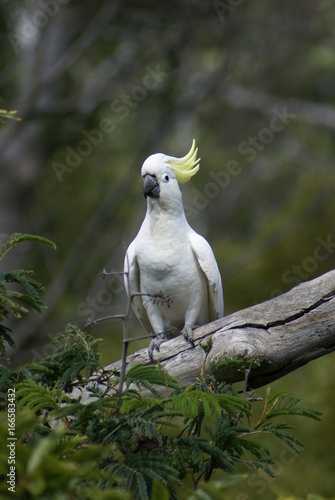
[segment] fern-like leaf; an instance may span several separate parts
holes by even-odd
[[[99,352],[99,345],[102,339],[95,339],[86,332],[82,331],[76,324],[72,322],[65,331],[60,334],[55,341],[61,345],[55,349],[53,354],[45,360],[45,363],[54,370],[54,374],[59,376],[62,387],[68,389],[71,383],[76,380],[81,381],[83,376],[88,377],[95,371],[100,368],[101,355]]]
[[[16,397],[20,399],[17,404],[18,408],[22,408],[24,406],[32,410],[36,413],[41,410],[46,409],[57,410],[62,403],[71,401],[69,397],[63,394],[61,390],[55,388],[51,389],[33,381],[33,380],[28,379],[16,385]]]
[[[301,449],[304,449],[305,447],[304,443],[286,430],[290,429],[294,429],[294,426],[290,426],[284,423],[269,423],[262,425],[261,429],[263,433],[267,433],[271,434],[275,436],[281,440],[297,454],[300,453]]]
[[[5,273],[0,277],[7,283],[16,283],[20,284],[27,293],[25,294],[16,291],[12,291],[8,290],[8,296],[24,302],[40,312],[45,305],[41,299],[39,293],[45,294],[45,289],[38,281],[33,278],[35,272],[24,270],[16,270],[14,271]]]
[[[235,415],[238,410],[242,410],[248,413],[249,411],[249,403],[237,397],[224,394],[217,394],[209,393],[198,389],[194,389],[188,392],[187,391],[174,395],[171,399],[169,405],[170,408],[181,412],[186,418],[196,418],[201,412],[208,418],[215,412],[220,417],[222,410],[226,411],[229,415]]]
[[[23,313],[28,313],[30,307],[40,312],[46,306],[39,295],[45,293],[45,289],[38,281],[33,278],[34,274],[33,271],[23,270],[16,270],[4,273],[0,273],[0,356],[6,356],[6,345],[15,346],[15,343],[12,337],[11,329],[3,324],[3,320],[7,319],[11,314],[16,318],[21,318]],[[42,243],[50,246],[56,249],[56,245],[48,239],[42,237],[26,234],[14,233],[9,238],[9,240],[0,246],[0,261],[14,246],[23,241],[32,241]],[[11,290],[8,286],[9,283],[19,284],[23,291]]]
[[[10,333],[10,329],[2,325],[0,325],[0,357],[5,357],[6,355],[6,345],[8,345],[13,348],[14,348],[16,344],[12,337]]]
[[[245,451],[247,451],[253,455],[259,460],[264,460],[264,459],[268,460],[270,457],[270,453],[268,449],[263,445],[254,441],[251,441],[247,439],[243,438],[235,437],[237,438],[233,439],[228,449],[230,451],[234,452],[235,455],[241,458]]]
[[[287,415],[303,416],[309,418],[316,420],[321,420],[322,414],[321,412],[305,408],[299,405],[300,399],[295,397],[288,391],[281,391],[270,397],[270,389],[268,388],[262,415],[256,427],[257,428],[269,420],[280,416]]]
[[[8,241],[1,245],[0,246],[0,260],[14,247],[21,242],[28,241],[41,243],[51,247],[56,250],[56,246],[54,242],[44,237],[28,234],[14,233],[10,235]]]
[[[219,468],[230,474],[235,474],[236,472],[233,459],[226,452],[222,451],[219,447],[200,437],[190,436],[180,440],[178,446],[183,447],[187,447],[191,449],[193,456],[193,461],[196,456],[199,461],[204,459],[202,456],[204,452],[208,457],[208,459],[211,457],[215,459],[217,468]]]
[[[126,374],[125,380],[128,387],[131,383],[135,383],[138,385],[143,385],[149,388],[153,385],[157,385],[169,387],[175,389],[179,389],[178,381],[170,375],[160,366],[150,365],[146,365],[142,363],[138,363],[129,369]]]
[[[177,470],[169,464],[171,460],[169,456],[159,451],[144,450],[127,456],[122,463],[114,463],[108,466],[107,470],[117,476],[122,477],[125,482],[125,488],[128,492],[130,490],[137,491],[137,497],[142,499],[143,490],[138,485],[138,473],[142,476],[145,481],[147,486],[151,485],[153,480],[156,480],[169,487],[170,491],[176,486],[180,485]]]
[[[8,119],[17,121],[21,121],[21,117],[17,116],[18,111],[16,110],[12,110],[0,109],[0,122],[4,123],[4,119]]]

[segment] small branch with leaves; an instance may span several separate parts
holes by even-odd
[[[21,118],[17,116],[18,111],[16,110],[12,110],[0,109],[0,122],[4,122],[4,119],[8,119],[17,121],[21,121]]]
[[[46,306],[41,297],[45,292],[45,288],[35,279],[35,273],[30,270],[18,269],[12,271],[4,272],[0,272],[0,357],[6,357],[6,346],[15,347],[15,342],[13,338],[11,329],[4,323],[5,319],[12,317],[18,319],[33,309],[41,313]],[[56,249],[56,244],[44,237],[28,234],[14,233],[8,237],[7,241],[0,245],[0,263],[5,256],[18,244],[24,242],[32,242],[41,243]],[[17,285],[14,289],[11,285]]]

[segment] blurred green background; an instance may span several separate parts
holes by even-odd
[[[269,298],[335,268],[335,165],[335,7],[332,1],[290,0],[265,2],[240,0],[165,2],[144,1],[2,0],[0,16],[1,34],[1,108],[17,110],[23,121],[5,121],[0,127],[0,243],[14,232],[40,234],[55,241],[59,251],[27,244],[13,251],[4,262],[6,268],[28,267],[37,271],[37,277],[46,285],[48,309],[42,315],[34,314],[22,325],[14,324],[18,349],[11,356],[13,366],[51,353],[52,339],[72,319],[84,326],[87,321],[122,312],[126,303],[121,277],[99,278],[101,270],[122,271],[124,250],[136,234],[146,211],[139,168],[147,157],[156,151],[179,157],[187,153],[195,137],[202,160],[200,172],[182,188],[185,208],[190,224],[209,240],[217,257],[224,285],[226,315]],[[304,496],[308,491],[330,496],[335,490],[334,415],[334,354],[313,362],[272,385],[274,389],[291,388],[306,406],[323,411],[323,423],[305,422],[296,432],[308,447],[301,456],[282,465],[275,482],[256,478],[242,485],[231,498],[270,498],[272,485]],[[105,364],[119,359],[121,351],[121,323],[112,320],[89,328],[93,335],[103,339],[102,351]],[[130,329],[134,338],[144,333],[133,316]],[[131,345],[133,351],[148,344],[143,341]]]

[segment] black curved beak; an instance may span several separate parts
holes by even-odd
[[[145,198],[150,197],[158,198],[160,195],[160,188],[158,183],[156,177],[153,176],[149,174],[146,174],[143,179],[143,191]]]

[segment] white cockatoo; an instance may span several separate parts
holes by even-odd
[[[180,159],[160,153],[154,154],[148,157],[143,164],[141,171],[144,195],[147,201],[146,215],[139,231],[127,250],[124,263],[125,285],[128,297],[132,296],[132,307],[138,319],[145,329],[154,335],[149,345],[148,355],[152,361],[154,349],[159,351],[160,344],[169,337],[180,333],[194,346],[192,330],[195,326],[200,326],[223,316],[223,293],[220,272],[212,250],[208,242],[191,228],[186,219],[183,206],[182,197],[178,182],[187,182],[199,169],[200,159],[197,159],[197,150],[193,139],[192,147],[186,156]]]

